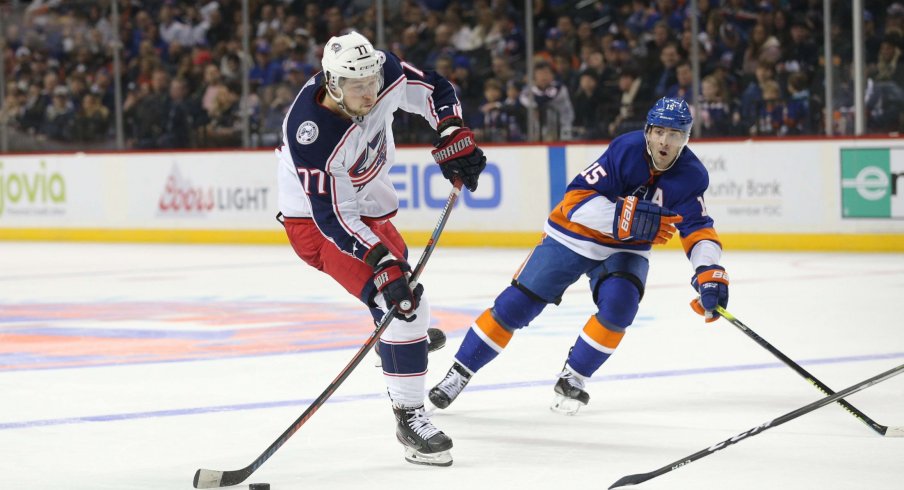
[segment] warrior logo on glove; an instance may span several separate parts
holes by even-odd
[[[439,164],[444,177],[454,184],[456,180],[460,180],[469,191],[474,192],[477,188],[479,176],[486,166],[486,158],[481,150],[476,144],[473,131],[466,127],[458,127],[439,140],[436,145],[436,149],[431,152],[437,164]]]

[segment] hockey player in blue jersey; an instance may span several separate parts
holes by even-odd
[[[390,53],[375,49],[365,37],[355,32],[331,38],[324,46],[321,72],[315,75],[299,92],[283,123],[283,144],[278,150],[279,215],[293,249],[303,261],[330,276],[368,307],[376,321],[393,305],[397,312],[378,342],[385,380],[397,422],[396,436],[405,449],[405,458],[411,463],[444,466],[452,465],[452,439],[434,426],[423,410],[428,346],[429,307],[420,284],[413,290],[409,284],[411,268],[407,261],[407,246],[390,220],[396,213],[400,202],[388,172],[394,161],[393,114],[398,109],[422,115],[439,134],[433,155],[444,176],[452,182],[459,180],[472,192],[487,161],[476,144],[473,133],[462,124],[461,107],[450,82],[433,72],[419,70]]]
[[[707,214],[703,196],[709,184],[708,172],[694,153],[686,147],[693,121],[688,105],[683,100],[664,98],[656,102],[647,115],[645,128],[615,138],[601,157],[576,176],[568,186],[563,200],[554,207],[544,227],[545,235],[528,257],[510,284],[469,329],[445,378],[429,392],[430,401],[439,408],[446,408],[459,395],[473,375],[502,352],[517,329],[527,326],[549,303],[558,304],[566,288],[586,274],[598,309],[587,321],[571,349],[554,388],[556,394],[552,410],[572,415],[590,400],[584,384],[613,353],[634,320],[645,289],[651,245],[666,243],[677,230],[694,271],[691,283],[699,295],[691,305],[709,321],[716,320],[715,306],[728,306],[728,277],[720,263],[722,248],[711,217]]]

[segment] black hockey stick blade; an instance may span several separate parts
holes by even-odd
[[[787,413],[772,420],[720,442],[698,452],[650,472],[624,476],[611,485],[609,489],[640,484],[654,478],[682,467],[745,439],[759,434],[765,431],[832,403],[844,397],[872,386],[904,372],[904,364],[898,366],[866,380],[860,382],[830,396],[821,399]]]
[[[356,354],[329,385],[293,423],[259,456],[250,465],[238,470],[224,471],[201,469],[196,471],[193,481],[194,488],[214,488],[237,485],[243,482],[272,456],[332,395],[363,359],[378,340],[388,326],[396,311],[396,306],[392,306],[386,313]],[[452,209],[461,191],[462,183],[457,180],[442,211],[438,222],[417,264],[412,272],[410,282],[412,288],[415,286],[429,258],[432,254],[445,227]]]
[[[715,311],[733,325],[776,357],[827,396],[834,395],[834,391],[759,335],[721,306],[716,306]],[[849,413],[880,435],[888,437],[904,437],[904,427],[891,427],[880,424],[852,405],[844,399],[838,399],[837,403]]]

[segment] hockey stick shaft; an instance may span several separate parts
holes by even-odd
[[[698,452],[651,472],[629,475],[621,478],[608,488],[608,489],[639,484],[682,467],[692,462],[703,458],[747,438],[757,435],[771,428],[775,427],[839,400],[844,397],[860,391],[904,372],[904,363],[894,368],[866,380],[860,382],[841,391],[794,410],[733,437],[720,442]]]
[[[721,306],[716,306],[715,311],[733,325],[792,369],[826,395],[833,395],[835,392],[805,369],[784,354]],[[843,399],[838,399],[837,403],[854,416],[880,435],[901,436],[900,430],[895,428],[889,433],[889,427],[879,424],[861,411]]]
[[[382,318],[367,340],[349,362],[329,385],[311,404],[268,448],[249,465],[239,470],[223,471],[200,469],[196,471],[193,482],[194,488],[212,488],[236,485],[244,481],[261,466],[311,418],[349,376],[378,340],[388,326],[396,311],[396,306],[392,306]],[[411,286],[415,286],[429,258],[435,249],[441,234],[448,220],[451,211],[461,191],[462,183],[457,180],[441,213],[440,218],[416,266],[412,272],[410,280]]]

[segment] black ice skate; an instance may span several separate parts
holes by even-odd
[[[577,413],[581,406],[585,406],[589,403],[590,395],[584,390],[585,382],[584,377],[579,374],[574,372],[566,363],[554,387],[556,395],[554,400],[550,408],[552,411],[568,415],[573,415]]]
[[[435,427],[425,413],[424,406],[418,407],[394,407],[393,410],[398,423],[396,434],[399,441],[405,448],[405,458],[409,463],[436,466],[451,466],[453,461],[449,451],[453,445],[451,438]]]
[[[437,328],[428,328],[427,332],[428,340],[428,354],[441,349],[446,345],[446,336],[443,331]],[[375,363],[375,367],[382,367],[382,364],[379,349],[380,344],[377,342],[374,347],[374,351],[377,356]]]
[[[441,409],[447,408],[461,392],[468,383],[472,375],[468,370],[457,362],[455,362],[443,380],[430,390],[428,397],[432,404]]]

